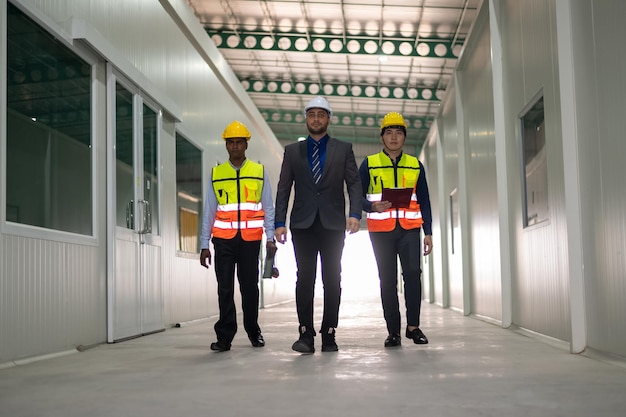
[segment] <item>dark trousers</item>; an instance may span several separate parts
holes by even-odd
[[[324,305],[321,332],[325,333],[328,329],[337,327],[341,292],[341,260],[344,244],[345,232],[341,230],[328,230],[323,227],[318,215],[312,226],[307,229],[291,229],[293,242],[297,265],[296,300],[299,325],[306,326],[308,331],[315,333],[313,320],[314,312],[314,295],[317,267],[317,257],[320,256],[322,278],[324,293]]]
[[[218,340],[231,343],[237,330],[236,310],[234,300],[234,275],[236,266],[242,302],[244,328],[248,335],[256,335],[260,330],[258,322],[259,289],[258,285],[259,273],[258,265],[259,259],[260,241],[244,241],[239,233],[232,239],[213,238],[212,240],[215,250],[215,257],[214,262],[218,288],[219,318],[214,327]]]
[[[391,232],[370,232],[370,237],[378,267],[383,310],[389,334],[400,334],[401,318],[399,308],[397,281],[397,260],[399,256],[403,276],[407,326],[419,326],[422,290],[421,285],[421,271],[420,260],[421,252],[420,229],[404,230],[399,225]]]

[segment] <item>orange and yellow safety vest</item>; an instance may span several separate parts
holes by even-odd
[[[234,169],[228,161],[213,168],[212,175],[212,183],[218,203],[215,219],[212,230],[213,236],[219,238],[232,239],[239,230],[243,239],[247,241],[261,240],[263,235],[264,211],[261,202],[264,175],[262,165],[247,159],[239,170]]]
[[[419,162],[417,158],[403,153],[396,166],[386,153],[382,152],[367,157],[370,180],[366,198],[371,202],[381,201],[383,188],[413,188],[409,208],[391,208],[383,212],[375,212],[367,213],[367,220],[368,230],[372,232],[383,232],[392,231],[396,226],[397,221],[403,229],[411,229],[420,228],[423,222],[420,206],[417,201],[415,190],[420,173]]]

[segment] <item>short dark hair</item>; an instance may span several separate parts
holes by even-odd
[[[391,128],[401,129],[406,137],[406,129],[404,126],[400,125],[391,125],[383,128],[380,133],[380,136],[383,136],[386,131],[387,130]]]

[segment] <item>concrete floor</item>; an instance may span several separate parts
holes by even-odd
[[[209,346],[214,337],[211,320],[112,345],[101,345],[83,352],[0,369],[0,417],[149,416],[256,416],[260,417],[303,416],[493,416],[504,417],[557,416],[578,417],[626,415],[626,370],[625,366],[569,353],[563,349],[510,330],[423,303],[422,328],[432,343],[420,347],[404,337],[402,348],[386,349],[382,345],[386,335],[378,298],[372,294],[343,300],[337,337],[340,352],[300,355],[289,348],[297,336],[294,303],[266,308],[260,312],[260,322],[267,344],[265,348],[252,348],[242,330],[236,335],[231,352],[211,352]]]

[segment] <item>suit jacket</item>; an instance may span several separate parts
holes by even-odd
[[[310,227],[313,223],[318,212],[323,226],[327,229],[334,230],[345,230],[346,224],[346,210],[344,184],[347,188],[349,199],[349,213],[360,216],[362,211],[362,194],[360,178],[351,144],[328,137],[325,160],[321,179],[317,185],[314,181],[307,157],[307,142],[303,141],[292,144],[285,147],[281,171],[277,188],[277,193],[275,209],[275,222],[286,222],[287,212],[292,186],[295,191],[294,200],[290,218],[290,228],[302,229]]]

